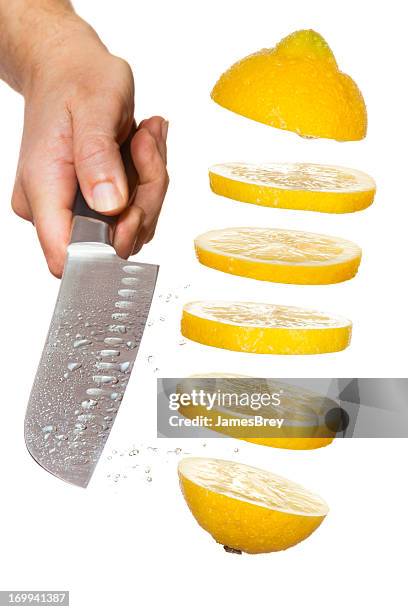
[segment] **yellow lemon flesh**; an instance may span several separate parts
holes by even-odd
[[[263,49],[237,62],[220,77],[213,89],[211,95],[212,99],[220,105],[234,112],[254,120],[280,129],[293,131],[304,137],[327,138],[343,141],[361,140],[365,137],[367,129],[367,116],[365,103],[362,94],[354,81],[347,75],[340,71],[330,47],[321,35],[312,30],[302,30],[293,33],[282,40],[278,45],[271,49]]]
[[[246,227],[240,227],[210,231],[195,238],[195,248],[198,259],[204,265],[230,274],[279,283],[302,284],[324,284],[337,283],[350,279],[356,275],[361,259],[361,250],[355,243],[339,238],[293,230]]]
[[[242,464],[218,459],[192,457],[181,460],[178,469],[181,489],[188,506],[200,526],[212,535],[214,539],[228,549],[236,552],[259,553],[267,553],[286,549],[302,541],[314,532],[328,513],[328,506],[320,497],[291,481],[264,470]]]
[[[287,306],[250,302],[216,302],[199,301],[186,304],[183,309],[181,328],[182,334],[187,338],[203,344],[236,351],[253,353],[276,354],[308,354],[337,352],[345,349],[350,343],[352,326],[351,321],[337,316],[291,306]]]
[[[336,419],[340,408],[337,402],[327,397],[319,395],[307,389],[278,380],[257,378],[236,374],[214,373],[194,374],[177,384],[177,392],[190,395],[193,391],[211,394],[214,400],[210,410],[205,402],[184,403],[178,408],[178,412],[189,419],[206,417],[204,426],[220,434],[260,445],[293,450],[309,450],[324,447],[332,442],[338,426]],[[246,421],[256,416],[268,420],[265,425],[259,423],[256,427],[247,425]],[[283,423],[278,428],[270,423],[271,419],[282,419]],[[259,397],[271,398],[270,403],[255,403]],[[243,402],[246,397],[251,398],[251,403]],[[234,420],[238,418],[239,424]]]
[[[337,166],[301,163],[279,163],[257,164],[233,162],[213,165],[209,170],[210,186],[214,193],[235,200],[268,207],[331,213],[347,213],[362,210],[371,205],[374,199],[376,188],[374,180],[368,175],[358,170]]]

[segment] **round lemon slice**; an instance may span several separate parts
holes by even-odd
[[[361,259],[361,250],[355,243],[339,238],[293,230],[246,227],[240,227],[210,231],[195,238],[195,248],[198,259],[203,265],[231,274],[272,282],[298,284],[326,284],[342,282],[356,276]]]
[[[341,141],[351,141],[360,140],[365,137],[367,128],[367,114],[364,99],[358,87],[351,77],[341,72],[338,66],[334,55],[324,38],[318,33],[312,30],[300,30],[289,35],[273,48],[263,49],[244,58],[232,65],[218,80],[211,93],[212,99],[224,108],[256,121],[281,129],[292,131],[304,137],[329,138]]]
[[[296,483],[262,469],[234,462],[210,458],[190,457],[179,461],[178,470],[181,489],[190,510],[201,527],[212,535],[215,540],[231,552],[265,553],[283,550],[297,544],[312,534],[323,521],[329,510],[325,500]]]
[[[358,211],[366,208],[372,204],[376,189],[375,181],[368,175],[358,170],[337,166],[301,163],[278,163],[256,164],[236,162],[213,165],[209,170],[210,186],[214,193],[235,200],[268,207],[303,210],[331,213],[346,213]]]
[[[310,354],[334,352],[344,350],[350,343],[352,326],[351,321],[337,316],[296,307],[250,302],[216,302],[198,301],[186,304],[183,309],[181,328],[182,334],[187,338],[203,344],[236,351],[253,353],[296,354]]]
[[[320,448],[330,444],[339,428],[339,404],[331,398],[320,395],[302,387],[284,382],[278,379],[255,378],[243,375],[220,373],[194,374],[181,380],[177,386],[177,392],[189,397],[194,390],[201,401],[184,402],[178,409],[179,413],[188,419],[201,418],[205,427],[220,434],[253,443],[272,447],[296,450],[308,450]],[[254,421],[261,417],[262,422]],[[207,401],[211,398],[211,406]]]

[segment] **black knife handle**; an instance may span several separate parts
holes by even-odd
[[[74,216],[80,216],[97,220],[102,221],[110,225],[114,225],[118,219],[118,215],[110,216],[101,214],[94,210],[89,207],[79,187],[78,188],[74,201],[73,212]]]

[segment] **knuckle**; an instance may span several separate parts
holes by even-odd
[[[77,163],[84,165],[89,165],[91,166],[106,162],[110,158],[117,153],[119,146],[112,138],[104,135],[94,135],[90,137],[84,137],[78,145],[77,144],[76,157]]]
[[[23,194],[22,188],[20,184],[16,183],[12,194],[11,201],[11,207],[13,212],[18,216],[26,220],[31,220],[31,217],[27,208],[25,198]]]

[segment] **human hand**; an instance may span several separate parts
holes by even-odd
[[[113,246],[121,257],[126,258],[137,251],[153,237],[158,218],[168,184],[166,165],[166,142],[168,123],[161,117],[152,117],[141,122],[131,140],[131,156],[138,175],[138,187],[130,191],[119,149],[134,128],[134,87],[131,69],[125,61],[110,54],[92,29],[78,18],[73,21],[71,16],[65,28],[59,20],[57,35],[33,47],[34,59],[28,63],[33,67],[24,79],[25,114],[23,136],[12,201],[12,207],[16,214],[34,223],[50,270],[57,277],[61,277],[72,224],[72,208],[78,181],[85,199],[90,207],[105,215],[120,215],[113,233]]]

